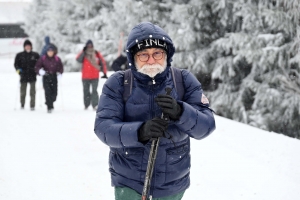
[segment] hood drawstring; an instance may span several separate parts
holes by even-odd
[[[156,84],[155,79],[152,80],[153,84]]]

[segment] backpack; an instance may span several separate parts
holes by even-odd
[[[177,94],[179,98],[179,100],[182,100],[185,92],[184,91],[183,81],[182,76],[182,70],[178,68],[174,67],[170,67],[172,78],[175,88]],[[128,69],[124,71],[124,88],[123,97],[123,101],[126,102],[130,96],[132,91],[133,78],[132,74],[131,69]]]

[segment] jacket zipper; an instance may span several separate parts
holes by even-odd
[[[150,86],[151,90],[150,88],[151,94],[150,99],[150,103],[151,117],[152,119],[154,116],[154,110],[153,112],[154,104],[153,106],[154,102],[153,103],[154,95],[154,86],[152,86],[156,84],[154,77],[152,80],[152,85]]]
[[[154,116],[154,110],[153,112],[154,104],[154,100],[153,102],[154,96],[154,86],[156,83],[154,77],[152,80],[152,85],[150,86],[151,88],[151,98],[150,102],[151,100],[150,104],[151,102],[150,106],[151,104],[150,110],[151,108],[151,118],[155,117]],[[155,180],[155,165],[153,170],[151,182],[150,185],[151,183],[149,194],[150,199],[148,200],[152,200],[153,191]]]

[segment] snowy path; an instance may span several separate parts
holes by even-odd
[[[36,111],[29,111],[29,98],[27,98],[26,110],[19,110],[19,101],[14,111],[18,84],[18,77],[13,71],[7,68],[12,66],[12,60],[0,60],[0,119],[1,123],[0,142],[0,200],[64,200],[68,199],[79,200],[113,199],[113,189],[110,185],[110,179],[108,169],[108,147],[102,144],[93,132],[93,126],[95,114],[91,109],[87,111],[83,110],[82,89],[80,73],[65,73],[63,77],[54,113],[46,114],[46,108],[43,104],[44,97],[41,89],[38,85]],[[299,156],[300,148],[300,141],[273,133],[263,131],[249,126],[216,116],[217,130],[212,135],[201,141],[192,140],[192,172],[191,170],[192,184],[185,194],[184,199],[189,200],[205,199],[214,200],[281,200],[285,199],[294,200],[300,199],[300,160]],[[103,84],[105,80],[101,80],[100,84]]]

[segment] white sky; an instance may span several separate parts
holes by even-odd
[[[0,23],[17,23],[24,22],[24,9],[29,6],[31,1],[6,1],[0,0]]]
[[[0,0],[0,2],[30,2],[33,0]]]

